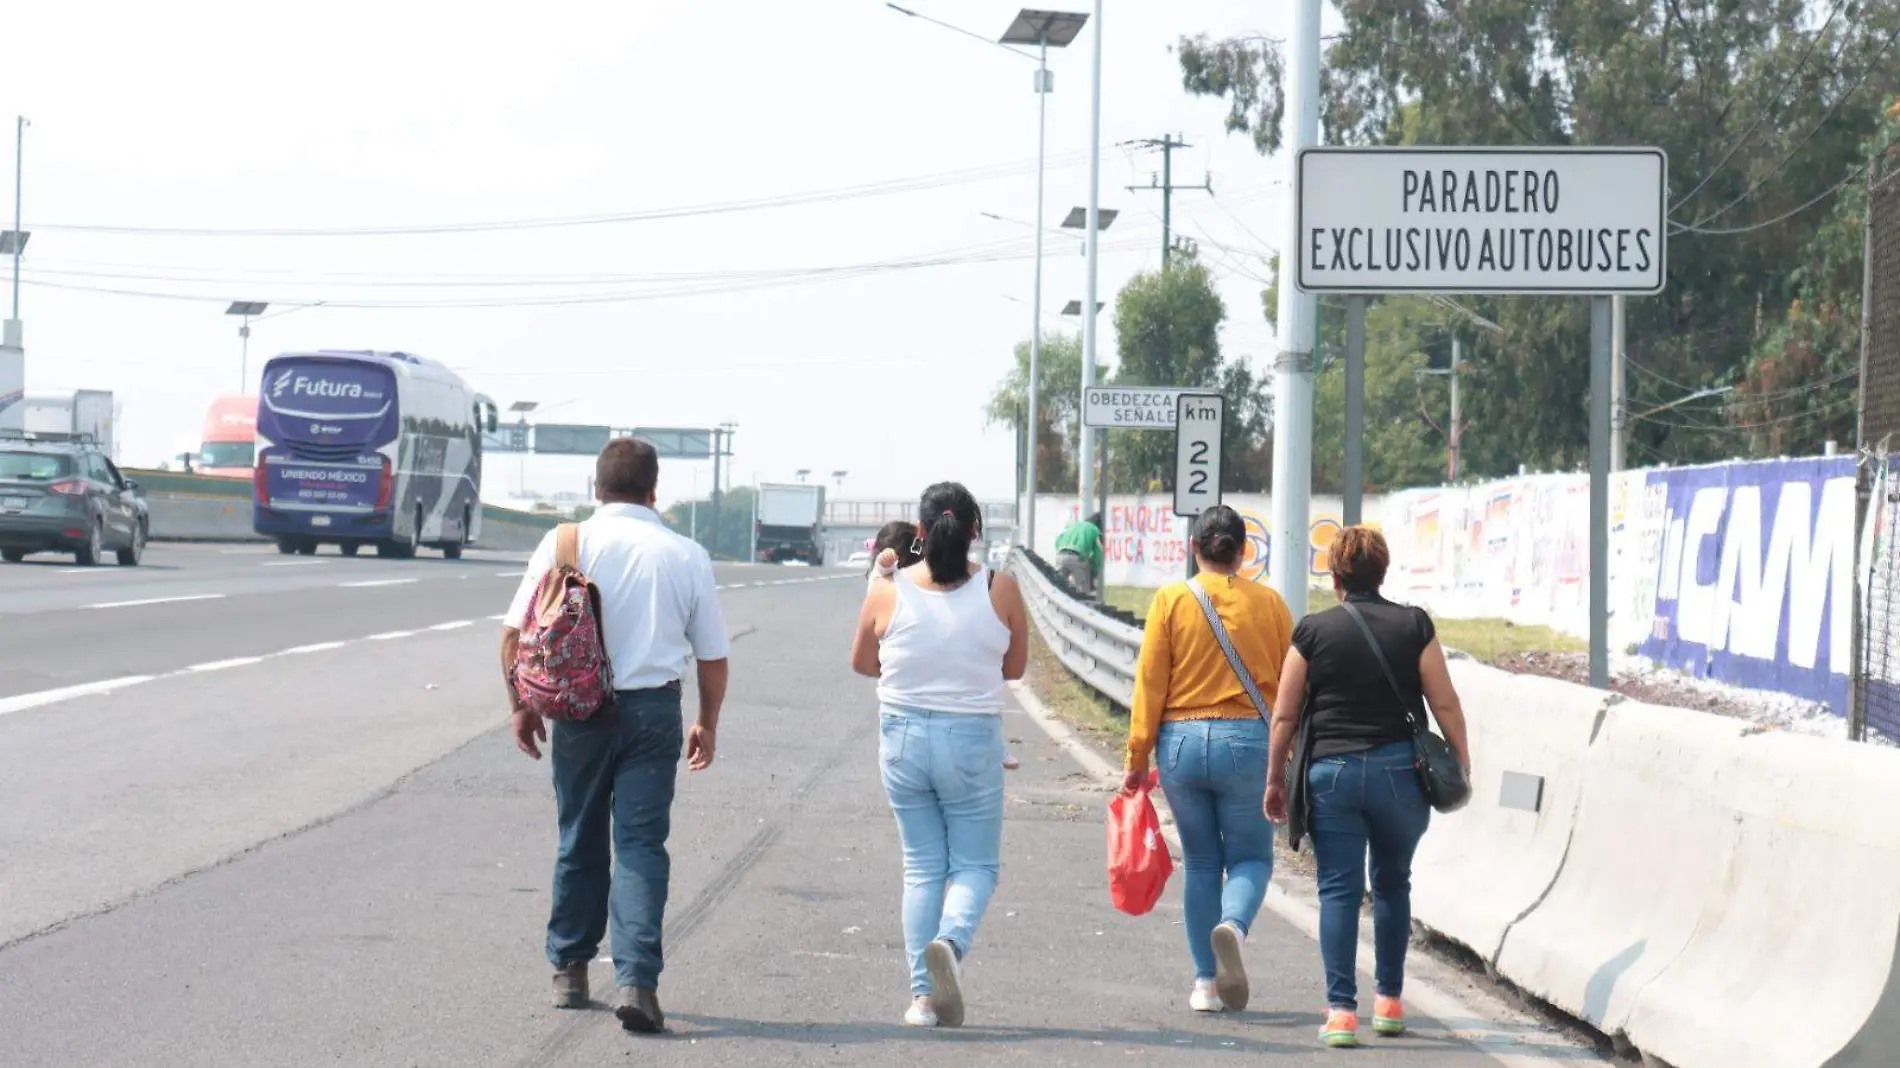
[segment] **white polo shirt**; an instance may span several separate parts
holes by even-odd
[[[578,566],[600,588],[603,634],[618,690],[654,689],[682,679],[695,660],[722,660],[729,655],[729,641],[717,597],[711,559],[702,547],[670,530],[651,508],[619,503],[603,505],[579,527]],[[554,567],[556,534],[551,530],[533,553],[504,624],[519,628],[527,617],[539,582]]]

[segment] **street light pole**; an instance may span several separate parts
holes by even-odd
[[[1024,497],[1018,503],[1025,510],[1021,522],[1024,532],[1024,545],[1030,552],[1035,552],[1035,523],[1037,488],[1037,460],[1039,417],[1039,375],[1042,335],[1042,292],[1044,241],[1043,225],[1045,205],[1046,103],[1050,88],[1047,61],[1048,38],[1046,32],[1039,36],[1040,55],[1037,85],[1038,101],[1038,140],[1034,279],[1032,295],[1032,325],[1030,355],[1027,383],[1027,436]]]
[[[1103,0],[1094,0],[1091,75],[1090,172],[1087,223],[1087,266],[1083,307],[1091,310],[1097,307],[1098,279],[1102,52]],[[1087,427],[1079,427],[1078,514],[1086,515],[1092,497],[1095,451],[1092,434]],[[1095,385],[1097,340],[1096,315],[1089,314],[1084,317],[1083,365],[1081,371],[1081,394],[1077,399],[1079,407],[1085,407],[1087,391]]]
[[[16,121],[16,169],[14,231],[22,234],[23,180],[23,147],[24,129],[31,123],[23,116],[17,116]],[[20,270],[24,241],[15,241],[13,251],[12,299],[12,319],[18,322],[20,307]]]
[[[1298,288],[1296,256],[1282,255],[1279,276],[1278,353],[1274,373],[1272,523],[1269,562],[1271,585],[1282,597],[1296,621],[1306,614],[1310,549],[1309,510],[1311,493],[1316,299]],[[1298,152],[1317,142],[1320,21],[1320,0],[1296,0],[1289,46],[1292,61],[1287,82],[1285,156],[1296,194],[1288,200],[1286,249],[1298,248]]]

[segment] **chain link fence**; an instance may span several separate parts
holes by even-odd
[[[1896,465],[1892,449],[1900,439],[1900,174],[1889,175],[1871,190],[1868,219],[1867,332],[1861,387],[1863,392],[1862,461],[1868,491],[1860,611],[1860,667],[1853,681],[1856,703],[1855,732],[1866,730],[1900,741],[1900,535],[1900,465]]]

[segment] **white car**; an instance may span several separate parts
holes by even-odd
[[[868,568],[872,561],[872,556],[868,551],[860,550],[851,554],[846,561],[846,566],[857,568]]]

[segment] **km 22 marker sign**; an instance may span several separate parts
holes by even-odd
[[[1222,432],[1224,417],[1224,398],[1218,394],[1182,394],[1178,399],[1176,426],[1177,440],[1174,509],[1176,516],[1192,518],[1221,503],[1222,448]]]
[[[1298,287],[1303,291],[1359,293],[1412,292],[1578,294],[1653,294],[1663,289],[1665,279],[1667,158],[1656,148],[1327,148],[1302,149],[1298,159]]]

